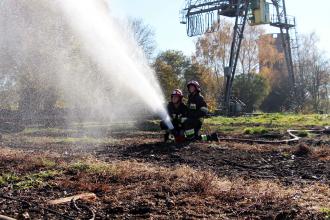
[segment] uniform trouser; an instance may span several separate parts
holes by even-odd
[[[199,132],[202,126],[202,120],[198,118],[188,118],[185,122],[184,124],[185,134],[188,139],[197,138],[199,137]]]
[[[174,123],[174,128],[175,129],[170,132],[176,137],[174,138],[180,137],[179,142],[184,141],[180,138],[184,138],[186,140],[195,141],[193,140],[212,141],[216,141],[218,140],[217,136],[215,133],[212,135],[203,135],[199,135],[199,132],[202,126],[202,120],[200,119],[187,119],[183,126],[184,127],[178,125]],[[160,124],[160,126],[162,130],[166,130],[165,137],[165,141],[168,140],[170,133],[168,132],[168,128],[166,124],[162,121]],[[213,135],[214,135],[217,137],[215,138],[214,139]]]

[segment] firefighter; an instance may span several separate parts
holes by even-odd
[[[202,126],[203,118],[207,116],[208,112],[208,108],[203,96],[199,93],[201,93],[201,89],[200,84],[196,81],[192,81],[188,82],[187,87],[187,88],[189,92],[188,103],[187,102],[188,111],[187,115],[188,119],[185,122],[185,135],[187,139],[193,140],[214,141],[218,141],[218,138],[216,133],[214,133],[210,135],[199,135],[199,132]]]
[[[184,127],[183,125],[187,118],[188,109],[186,105],[182,102],[183,97],[183,93],[180,89],[176,89],[172,92],[171,96],[171,100],[168,104],[167,107],[168,113],[171,119],[172,125],[173,123],[174,128],[173,130],[169,130],[165,123],[162,120],[161,124],[161,128],[162,130],[166,130],[165,137],[164,136],[165,142],[166,142],[172,139],[173,139],[177,142],[182,142],[185,140],[184,133]]]

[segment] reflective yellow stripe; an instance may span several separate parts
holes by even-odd
[[[206,113],[208,113],[208,108],[206,107],[202,107],[201,110],[202,111]]]
[[[208,141],[207,135],[201,135],[203,141]]]
[[[190,104],[189,108],[190,106],[190,109],[196,110],[197,109],[197,105],[195,104]]]
[[[191,136],[195,134],[195,133],[194,129],[190,129],[192,130],[186,130],[185,132],[185,136]]]

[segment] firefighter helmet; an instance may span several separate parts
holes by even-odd
[[[171,97],[172,97],[176,95],[180,97],[181,98],[183,98],[183,94],[181,90],[180,89],[176,89],[172,92]]]
[[[190,80],[187,84],[187,86],[188,90],[190,85],[196,86],[195,87],[198,92],[201,92],[201,88],[199,83],[197,81],[193,80],[191,82]]]

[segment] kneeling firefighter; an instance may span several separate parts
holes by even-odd
[[[208,112],[208,108],[203,96],[199,93],[201,93],[201,89],[200,84],[196,81],[192,81],[188,82],[187,87],[187,88],[189,92],[188,103],[187,102],[188,111],[187,115],[188,119],[185,122],[185,135],[187,139],[193,140],[214,141],[218,141],[218,137],[216,133],[214,133],[210,135],[199,135],[199,132],[202,126],[203,120],[203,118],[207,116]]]
[[[173,130],[169,130],[166,124],[162,121],[160,125],[162,130],[166,130],[165,137],[164,135],[165,142],[169,141],[170,140],[177,142],[181,142],[185,141],[184,130],[184,123],[187,119],[188,107],[183,103],[182,98],[183,100],[183,94],[181,90],[177,89],[176,89],[172,92],[171,97],[171,101],[168,103],[167,108],[168,113],[171,118],[171,121],[174,127],[174,129]]]

